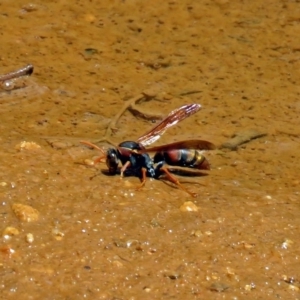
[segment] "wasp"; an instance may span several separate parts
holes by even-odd
[[[171,172],[167,166],[175,166],[203,170],[209,170],[210,166],[208,161],[199,150],[210,150],[215,149],[214,144],[203,140],[186,140],[149,148],[145,147],[150,145],[160,138],[167,129],[175,125],[190,116],[196,113],[201,108],[201,104],[188,104],[174,110],[164,119],[147,133],[143,135],[135,141],[124,141],[114,148],[109,148],[106,153],[99,147],[89,142],[82,141],[82,143],[101,151],[103,155],[96,159],[95,164],[105,158],[109,173],[113,175],[117,173],[121,162],[120,173],[122,177],[126,173],[132,174],[141,178],[141,183],[140,187],[144,186],[147,177],[158,179],[161,175],[165,174],[170,181],[194,197],[198,195],[187,190]],[[148,153],[155,152],[153,159]]]

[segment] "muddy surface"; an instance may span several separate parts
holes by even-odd
[[[0,75],[32,63],[35,69],[32,76],[15,81],[12,90],[0,90],[0,193],[1,239],[0,254],[0,299],[300,299],[299,214],[300,69],[299,54],[300,7],[298,1],[249,1],[141,1],[41,1],[29,2],[16,0],[0,2],[1,51],[0,56]],[[203,109],[167,131],[156,144],[161,144],[193,138],[205,139],[216,144],[218,149],[205,152],[212,169],[204,176],[178,176],[186,188],[199,194],[197,198],[193,198],[166,180],[147,180],[145,187],[136,191],[140,179],[132,177],[107,176],[105,164],[91,165],[86,163],[99,155],[99,151],[80,144],[81,139],[96,142],[107,136],[114,143],[136,139],[151,128],[155,120],[186,103],[202,103]],[[112,127],[111,122],[129,100],[140,95],[149,95],[124,112]],[[98,146],[108,148],[108,141],[101,141]]]

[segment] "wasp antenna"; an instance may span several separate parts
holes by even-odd
[[[81,143],[88,146],[92,148],[100,151],[103,155],[104,156],[100,158],[102,159],[105,155],[105,153],[103,149],[96,145],[90,142],[86,141],[80,141],[80,143]]]
[[[94,160],[94,164],[96,164],[102,161],[103,162],[105,162],[101,160],[106,159],[106,154],[105,156],[101,156],[97,158]]]

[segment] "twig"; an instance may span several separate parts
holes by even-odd
[[[111,141],[110,137],[112,132],[115,132],[117,129],[117,123],[126,110],[130,109],[132,106],[136,108],[135,104],[143,100],[148,100],[156,96],[153,94],[142,93],[125,102],[123,106],[119,112],[111,121],[107,128],[104,136],[99,141],[98,139],[96,143],[105,142],[115,146],[115,144]],[[142,115],[144,113],[138,112]]]
[[[19,78],[23,76],[27,76],[32,74],[34,69],[33,65],[29,64],[28,65],[24,67],[6,74],[0,75],[0,82],[4,82],[5,81],[14,79]]]
[[[300,132],[291,132],[284,130],[276,129],[276,133],[277,132],[280,134],[282,134],[298,138],[299,136],[300,138]]]
[[[254,129],[251,129],[247,130],[234,134],[233,137],[221,145],[220,148],[226,148],[232,150],[236,150],[238,146],[245,143],[257,138],[259,138],[267,135],[268,134],[264,133],[258,131]]]
[[[154,114],[151,112],[145,111],[140,108],[139,109],[135,103],[132,103],[128,108],[129,111],[135,116],[140,117],[144,119],[152,121],[153,120],[162,120],[163,118],[163,116],[159,114]]]
[[[112,132],[110,131],[114,131],[118,128],[116,128],[117,123],[120,118],[131,105],[133,103],[135,103],[141,100],[145,97],[144,94],[140,94],[132,98],[125,102],[123,106],[117,115],[113,118],[108,127],[106,131],[106,136],[110,134]]]

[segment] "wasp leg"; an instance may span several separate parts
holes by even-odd
[[[148,171],[144,168],[141,169],[142,174],[141,183],[137,188],[138,189],[142,188],[145,184],[147,176],[146,177],[147,172]]]
[[[195,193],[191,192],[184,187],[175,176],[170,173],[167,168],[163,167],[162,168],[161,166],[160,171],[164,172],[169,180],[175,184],[180,188],[189,194],[193,197],[197,197],[197,193]]]
[[[120,171],[121,177],[124,177],[124,173],[129,166],[130,168],[131,162],[129,161],[127,161],[122,167]]]

